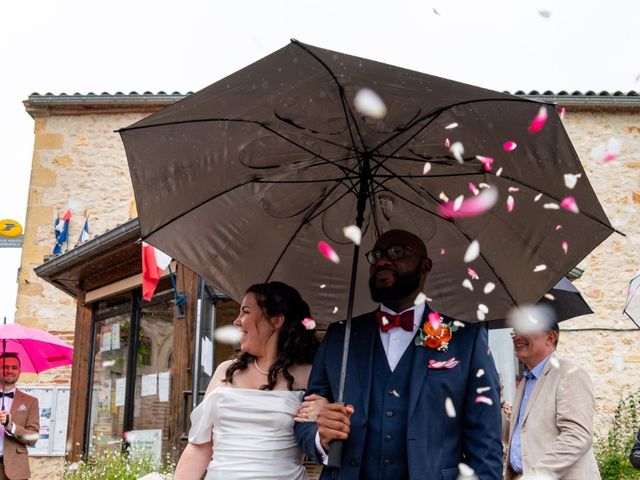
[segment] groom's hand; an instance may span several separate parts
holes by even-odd
[[[350,431],[350,421],[349,417],[354,413],[354,407],[351,405],[344,405],[336,403],[331,403],[324,406],[319,412],[317,417],[318,433],[320,437],[320,442],[325,451],[328,451],[330,442],[334,440],[346,440]]]

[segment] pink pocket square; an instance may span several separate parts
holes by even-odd
[[[451,358],[445,361],[438,361],[430,359],[428,363],[428,368],[433,369],[450,369],[456,366],[460,363],[455,357],[451,357]]]

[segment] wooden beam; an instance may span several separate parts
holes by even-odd
[[[84,304],[84,291],[80,290],[77,301],[74,344],[73,366],[71,376],[67,438],[66,460],[72,462],[78,461],[82,455],[82,444],[85,421],[88,417],[87,406],[87,397],[91,387],[89,383],[89,371],[91,346],[90,342],[93,325],[92,318],[92,307]]]
[[[179,263],[177,267],[176,284],[180,293],[185,293],[187,297],[185,308],[185,318],[174,317],[172,365],[171,363],[170,408],[169,437],[176,462],[186,443],[180,439],[183,433],[183,416],[190,411],[185,405],[183,392],[191,388],[191,378],[194,342],[199,340],[194,338],[197,310],[197,294],[198,276],[192,271]]]

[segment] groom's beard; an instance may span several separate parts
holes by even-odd
[[[419,287],[421,278],[421,267],[419,264],[414,271],[402,274],[394,271],[386,267],[382,267],[376,270],[369,280],[369,287],[372,300],[377,303],[383,303],[407,297],[417,291]],[[383,270],[388,270],[393,273],[395,280],[391,286],[385,287],[377,287],[375,273]]]

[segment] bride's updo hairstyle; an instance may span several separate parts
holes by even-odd
[[[287,382],[288,390],[293,390],[294,377],[289,373],[289,368],[297,364],[312,364],[319,342],[315,336],[315,330],[307,330],[301,321],[310,316],[310,308],[296,289],[282,282],[273,281],[267,283],[255,284],[248,288],[246,292],[254,294],[258,305],[268,319],[269,318],[282,314],[285,320],[279,332],[278,345],[278,358],[271,366],[268,373],[267,384],[260,387],[261,390],[273,390],[280,372]],[[232,378],[235,371],[246,369],[249,363],[253,361],[255,357],[247,352],[240,352],[235,362],[230,365],[226,372],[225,381],[232,383]]]

